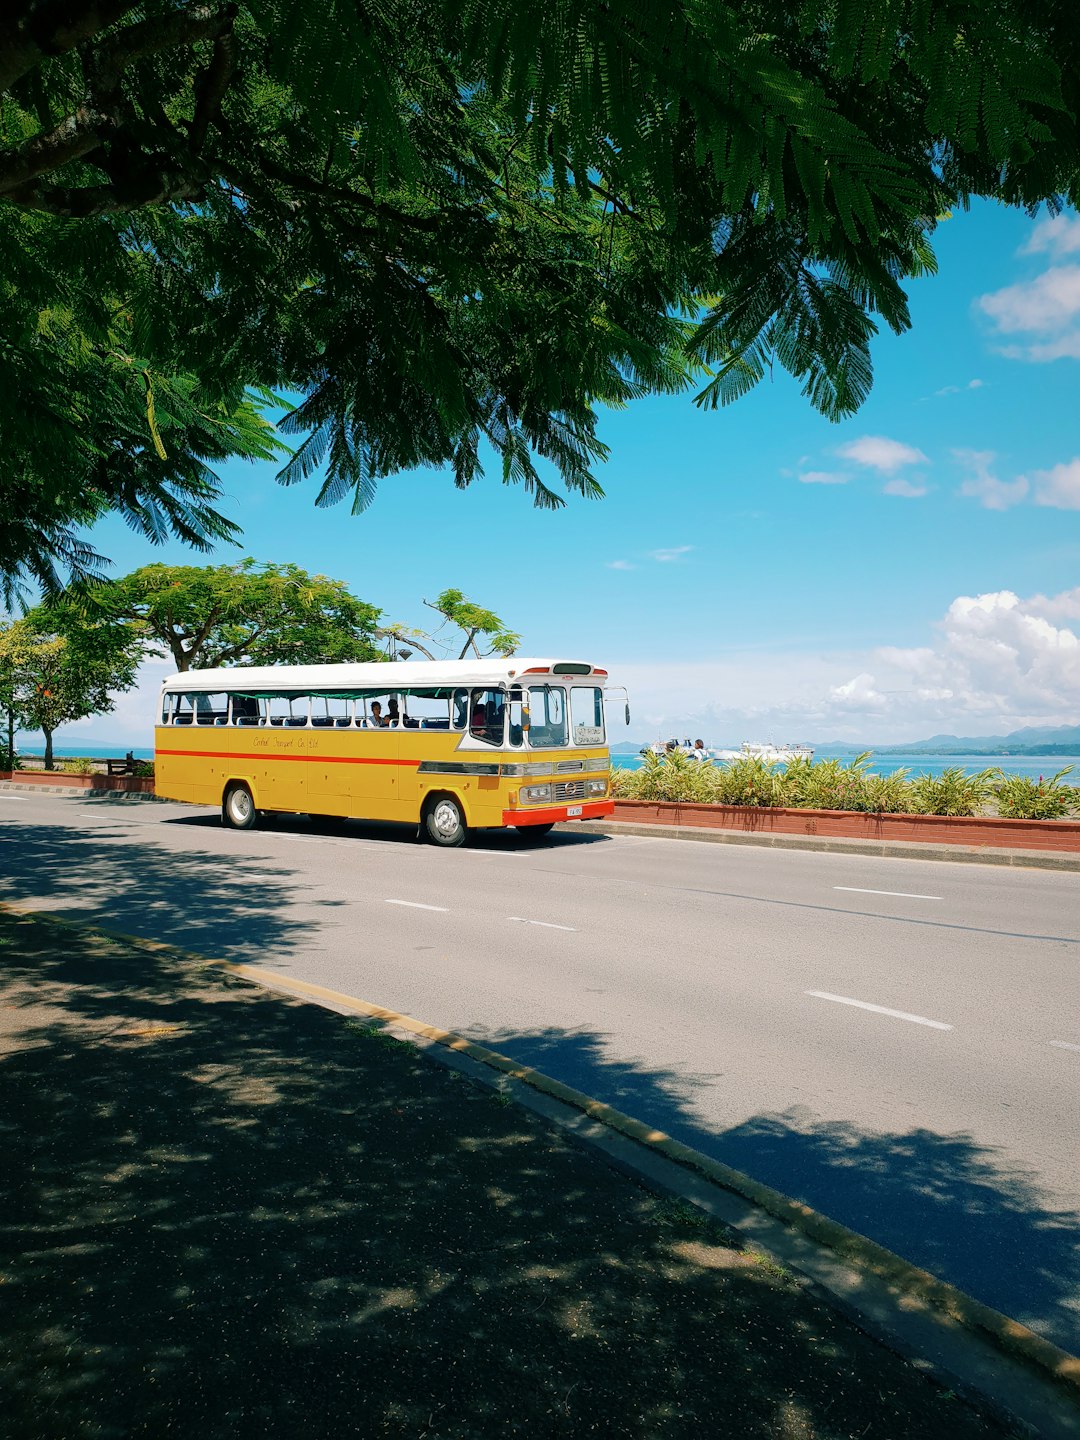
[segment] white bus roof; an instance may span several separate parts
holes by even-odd
[[[165,690],[220,692],[243,690],[290,690],[303,693],[316,693],[322,690],[367,690],[383,693],[421,688],[446,688],[495,685],[516,681],[528,683],[531,674],[541,683],[544,677],[563,680],[589,678],[602,684],[608,673],[582,661],[512,657],[505,659],[442,661],[407,661],[242,667],[196,670],[171,675],[162,683]]]

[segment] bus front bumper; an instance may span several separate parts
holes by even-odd
[[[614,811],[614,799],[607,799],[590,802],[570,803],[547,807],[531,807],[527,809],[507,809],[502,812],[502,823],[507,826],[524,827],[532,825],[544,825],[580,819],[594,819],[612,815]]]

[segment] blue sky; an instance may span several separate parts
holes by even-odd
[[[691,731],[718,745],[760,739],[894,743],[940,732],[989,735],[1028,724],[1080,722],[1080,440],[1077,399],[1080,353],[1080,219],[1050,221],[984,204],[943,222],[934,238],[940,273],[910,285],[913,328],[901,338],[885,333],[876,341],[874,391],[858,416],[836,427],[817,415],[782,371],[728,410],[701,413],[688,396],[655,398],[603,416],[601,434],[613,453],[599,475],[608,497],[599,503],[573,499],[557,514],[534,511],[523,493],[491,475],[462,494],[444,473],[425,471],[387,479],[366,515],[314,510],[315,482],[286,491],[273,483],[273,467],[227,467],[225,509],[246,531],[242,549],[213,557],[289,561],[344,580],[396,622],[424,624],[423,600],[454,584],[524,635],[522,653],[577,655],[607,666],[631,687],[635,715],[630,738]],[[70,739],[147,743],[150,689],[167,666],[150,667],[141,691],[120,699],[115,713],[68,730]],[[107,522],[90,537],[124,572],[152,559],[194,563],[180,545],[153,551],[118,522]]]

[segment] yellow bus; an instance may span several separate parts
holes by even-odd
[[[356,818],[414,823],[434,845],[460,846],[473,828],[513,826],[538,836],[562,821],[603,817],[613,812],[605,718],[606,671],[581,661],[512,658],[447,662],[398,662],[215,669],[176,674],[163,683],[155,733],[155,791],[164,798],[218,806],[225,825],[246,830],[270,812],[302,813],[325,819]]]

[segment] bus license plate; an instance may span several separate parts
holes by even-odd
[[[575,806],[568,806],[566,813],[568,818],[582,815],[583,807],[579,805]]]

